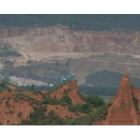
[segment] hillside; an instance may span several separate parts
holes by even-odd
[[[122,79],[120,83],[120,88],[116,95],[111,99],[109,103],[105,103],[103,99],[97,96],[89,95],[85,96],[78,91],[77,81],[73,80],[63,84],[53,91],[49,92],[45,90],[38,92],[35,90],[30,90],[10,89],[6,91],[0,92],[0,124],[5,125],[139,125],[140,123],[139,115],[140,111],[140,107],[139,103],[140,97],[140,89],[130,84],[129,77],[126,73]]]
[[[79,91],[87,94],[91,94],[105,96],[110,96],[110,98],[115,95],[119,88],[120,82],[123,76],[122,74],[117,72],[111,71],[101,70],[103,71],[98,71],[91,74],[86,77],[85,78],[85,83],[79,85]],[[140,87],[140,80],[137,78],[130,77],[130,80],[131,84],[136,85],[134,86]]]
[[[57,81],[54,83],[58,84],[61,76],[64,76],[70,73],[74,73],[79,83],[84,83],[87,76],[97,71],[106,70],[113,71],[121,73],[129,73],[131,77],[136,77],[140,78],[139,70],[140,68],[139,46],[140,44],[140,34],[138,30],[127,29],[117,29],[109,31],[105,31],[85,30],[80,30],[70,29],[62,25],[54,26],[20,27],[0,27],[0,48],[1,52],[0,59],[0,69],[2,72],[3,76],[15,76],[19,78],[25,78],[35,80],[39,79],[39,81],[48,82],[55,84],[51,82]]]
[[[0,93],[0,124],[5,125],[20,125],[18,124],[25,125],[56,125],[87,124],[92,124],[93,118],[90,116],[94,116],[95,113],[98,108],[106,104],[105,103],[101,98],[94,96],[85,96],[85,97],[78,92],[77,82],[73,80],[69,82],[64,84],[60,87],[51,92],[44,91],[38,92],[34,90],[25,90],[13,89],[15,90],[9,89],[8,91],[4,91]],[[86,117],[90,117],[89,121]]]
[[[0,15],[0,25],[3,26],[17,26],[22,27],[41,26],[49,26],[61,24],[70,28],[76,29],[93,30],[109,30],[119,28],[128,29],[126,28],[136,29],[140,29],[138,25],[140,22],[140,16],[138,15],[122,15],[124,14],[118,15],[108,15],[92,14],[88,15],[80,14],[81,15],[75,14],[52,14],[48,14],[36,15],[38,14],[31,15],[27,14],[17,15],[11,14],[13,15]]]

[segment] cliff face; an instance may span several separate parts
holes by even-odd
[[[30,60],[39,61],[47,63],[51,62],[47,60],[67,60],[67,58],[75,59],[68,62],[70,63],[69,67],[70,73],[75,73],[77,80],[83,83],[85,79],[85,77],[92,73],[97,71],[107,69],[105,70],[110,70],[122,73],[127,72],[133,77],[137,76],[139,79],[140,75],[139,71],[140,67],[140,36],[140,32],[135,30],[119,30],[103,31],[95,32],[97,31],[75,30],[69,29],[62,26],[55,26],[51,27],[4,27],[0,28],[0,47],[8,46],[17,51],[22,57],[10,58],[14,64],[12,65],[17,66],[26,65],[26,61]],[[3,67],[4,63],[0,61],[0,67]],[[43,74],[43,70],[39,70],[39,75]],[[24,78],[31,78],[28,76],[21,76]],[[113,55],[108,55],[107,53],[111,53]]]
[[[130,85],[129,78],[130,77],[126,74],[122,79],[122,80],[120,84],[120,88],[118,92],[113,98],[110,102],[112,104],[111,107],[108,108],[108,113],[106,118],[107,119],[97,123],[98,124],[116,125],[135,125],[140,124],[139,113],[140,96],[140,89],[139,89],[135,87]]]
[[[32,27],[28,28],[24,27],[14,27],[0,28],[0,43],[3,42],[11,44],[11,46],[17,50],[23,55],[25,59],[39,59],[37,60],[43,59],[50,56],[62,56],[66,54],[70,54],[74,56],[75,55],[70,53],[104,53],[108,52],[134,54],[139,54],[140,50],[140,37],[140,33],[139,31],[129,30],[125,30],[103,31],[98,32],[92,31],[87,31],[79,30],[81,31],[67,29],[62,26],[55,26],[53,27]],[[77,54],[80,55],[84,55],[82,54]]]

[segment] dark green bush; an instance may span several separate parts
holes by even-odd
[[[73,112],[77,112],[88,113],[92,111],[92,107],[88,104],[77,104],[69,106],[69,110]]]
[[[133,96],[133,99],[132,97],[136,110],[138,111],[139,110],[138,105],[138,99]]]
[[[71,105],[71,99],[66,95],[64,96],[63,97],[63,98],[59,100],[55,98],[45,97],[44,101],[43,102],[43,103],[48,104],[52,104],[55,105],[53,104],[60,105],[65,105],[63,106],[67,105],[65,106],[70,105]]]
[[[79,93],[79,96],[82,97],[80,98],[84,100],[93,107],[97,108],[102,106],[106,104],[105,103],[104,99],[101,98],[101,97],[90,94],[89,95],[85,95],[81,93]]]
[[[86,95],[85,101],[86,99],[86,102],[90,104],[94,107],[97,108],[102,106],[105,105],[105,101],[101,98],[97,96],[91,95],[87,96]]]
[[[22,123],[20,124],[25,125],[61,125],[66,124],[65,120],[59,117],[54,111],[50,111],[48,115],[46,115],[46,109],[44,108],[37,108],[39,109],[34,109],[36,110],[32,113],[31,113],[29,117],[30,117],[30,120],[26,120],[22,121]]]
[[[71,104],[71,99],[66,95],[62,97],[64,98],[61,99],[61,102],[68,104]]]
[[[104,120],[106,117],[108,113],[108,108],[112,105],[110,104],[110,103],[103,106],[96,110],[94,117],[94,121],[100,120]]]

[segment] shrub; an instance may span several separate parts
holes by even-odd
[[[133,96],[133,98],[132,98],[137,112],[139,110],[138,105],[138,99]]]
[[[31,113],[29,117],[30,117],[30,120],[25,120],[20,123],[23,125],[28,125],[26,124],[31,125],[61,125],[66,124],[65,120],[59,117],[54,111],[50,111],[48,115],[46,115],[46,109],[44,108],[38,108],[32,113]]]
[[[105,103],[104,99],[103,99],[98,96],[91,95],[91,94],[87,96],[83,94],[79,93],[79,96],[89,104],[93,107],[97,108],[102,106],[106,104]]]
[[[86,116],[79,117],[73,120],[68,120],[68,125],[92,125],[94,121],[94,114],[96,113],[93,112],[91,112],[85,115]]]
[[[91,96],[87,96],[86,99],[87,103],[91,104],[93,107],[97,108],[102,106],[105,105],[105,101],[101,98],[97,96],[89,95]]]
[[[88,113],[92,111],[92,107],[88,104],[77,104],[69,106],[69,110],[73,112],[77,112]]]
[[[64,96],[63,97],[63,98],[59,100],[55,98],[53,98],[45,97],[44,102],[42,103],[49,104],[53,104],[54,106],[54,104],[58,105],[62,105],[66,106],[71,104],[71,99],[66,95]]]
[[[63,97],[61,100],[62,103],[71,104],[71,99],[66,95],[64,96]]]
[[[99,108],[99,109],[96,110],[94,117],[94,121],[100,120],[104,120],[106,117],[108,113],[108,107],[112,106],[111,105],[110,103],[105,105],[104,106]]]

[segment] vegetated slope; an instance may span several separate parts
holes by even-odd
[[[123,75],[120,73],[111,71],[101,70],[102,71],[98,71],[91,74],[86,77],[85,78],[85,83],[79,85],[79,89],[80,91],[85,93],[88,94],[93,93],[97,95],[108,95],[112,96],[115,95],[119,88],[119,84],[121,80]],[[138,87],[140,87],[140,80],[137,78],[130,78],[130,82],[134,85]]]
[[[70,70],[71,72],[76,74],[76,76],[77,80],[81,83],[85,83],[85,78],[89,75],[94,73],[95,72],[104,70],[117,72],[122,74],[125,73],[130,73],[128,74],[132,77],[136,77],[139,78],[140,76],[139,70],[140,68],[140,63],[139,65],[140,60],[139,55],[127,55],[110,53],[107,53],[103,54],[96,54],[91,56],[87,58],[85,58],[73,60],[70,61]]]
[[[107,30],[119,28],[125,28],[139,29],[138,23],[139,25],[140,21],[140,16],[138,15],[99,15],[101,14],[96,15],[96,14],[85,15],[79,14],[81,15],[75,14],[54,14],[48,15],[50,14],[36,15],[38,14],[30,15],[17,15],[11,14],[13,15],[0,15],[0,25],[7,26],[20,26],[24,27],[33,26],[50,26],[54,25],[61,24],[70,28],[79,29],[83,29],[90,30],[88,29],[99,30]]]
[[[32,91],[28,91],[10,90],[9,91],[5,91],[1,93],[0,94],[0,124],[7,125],[14,124],[18,124],[22,122],[22,120],[28,120],[29,118],[30,113],[33,112],[35,107],[39,107],[41,104],[41,102],[43,99],[42,95],[38,93],[34,94],[33,95]]]
[[[140,93],[140,89],[139,89],[135,87],[130,85],[129,78],[130,77],[126,74],[122,79],[121,83],[120,84],[120,88],[118,92],[112,99],[110,102],[112,104],[111,107],[108,108],[108,113],[105,120],[97,122],[97,124],[117,125],[135,125],[140,124],[139,113],[139,106],[140,102],[139,97]]]
[[[105,102],[101,98],[94,96],[84,96],[80,94],[77,90],[77,82],[73,80],[73,81],[63,84],[62,86],[55,90],[50,93],[45,91],[39,92],[38,92],[34,90],[16,90],[18,89],[12,90],[4,91],[0,93],[0,124],[5,125],[17,124],[28,125],[65,125],[70,124],[68,125],[75,124],[92,124],[97,118],[96,119],[93,117],[96,111],[100,107],[104,106]],[[86,119],[89,118],[88,120]]]
[[[104,70],[100,71],[98,71],[94,73],[89,75],[89,76],[86,77],[86,82],[84,83],[92,85],[96,87],[98,86],[103,87],[119,87],[119,84],[122,78],[123,74],[116,72]],[[140,84],[140,80],[137,78],[130,78],[131,83],[136,86],[139,86]]]

